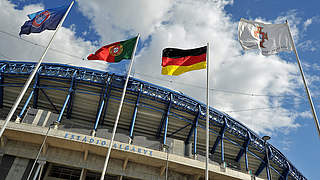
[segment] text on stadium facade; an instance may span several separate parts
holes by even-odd
[[[105,147],[107,146],[107,142],[104,140],[103,140],[89,136],[81,135],[77,135],[66,133],[65,134],[64,138],[75,141],[77,141],[85,143],[93,144]],[[152,156],[152,151],[139,147],[133,146],[135,145],[130,145],[122,143],[114,143],[113,145],[113,149],[117,149],[119,150],[132,152]]]

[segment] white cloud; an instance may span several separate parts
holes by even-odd
[[[307,19],[304,23],[303,22],[304,28],[303,27],[304,31],[307,30],[308,26],[312,24],[312,18]]]
[[[162,86],[174,89],[205,103],[206,71],[204,70],[189,72],[177,77],[161,76],[161,53],[163,48],[168,47],[191,48],[203,46],[210,42],[210,88],[242,92],[251,92],[256,94],[279,95],[296,95],[297,69],[296,65],[289,63],[277,56],[264,57],[255,52],[247,52],[243,54],[237,39],[237,22],[233,22],[224,10],[224,6],[234,2],[226,0],[200,1],[184,0],[168,1],[170,0],[154,1],[145,0],[137,1],[107,1],[97,0],[85,1],[78,1],[80,10],[91,20],[92,26],[87,28],[94,29],[101,38],[100,45],[118,41],[134,36],[139,32],[142,36],[142,42],[146,43],[136,58],[134,70],[137,78]],[[284,107],[284,99],[266,96],[256,97],[210,91],[210,103],[212,107],[224,111],[235,111],[229,114],[254,130],[261,133],[272,133],[282,129],[291,129],[299,126],[292,111]],[[81,61],[81,57],[85,57],[89,53],[97,49],[89,42],[75,36],[76,25],[69,28],[62,28],[54,42],[53,48],[67,52],[76,52],[80,58],[71,57],[51,51],[47,55],[46,60],[55,60],[95,68],[106,68],[103,62]],[[26,19],[24,15],[40,9],[41,5],[26,6],[23,10],[16,10],[7,0],[0,0],[2,7],[6,7],[7,11],[0,12],[0,23],[6,25],[0,28],[18,34],[18,29]],[[38,59],[44,48],[37,48],[2,35],[0,36],[6,39],[0,42],[1,52],[7,52],[11,57],[19,59]],[[42,33],[23,37],[41,44],[46,44],[52,32],[46,31]],[[240,109],[253,109],[263,107],[279,107],[268,110],[247,111],[235,112]],[[297,21],[293,21],[292,28],[294,36],[298,35]],[[295,16],[294,12],[289,12],[285,19],[293,20],[300,19]],[[279,22],[284,17],[280,17],[273,22]],[[7,18],[15,16],[8,23]]]
[[[277,56],[265,57],[253,52],[248,52],[241,56],[241,48],[237,40],[237,22],[233,23],[223,9],[226,4],[232,4],[234,1],[163,1],[151,2],[147,0],[143,1],[128,2],[118,1],[111,4],[103,1],[80,1],[80,7],[85,15],[92,19],[93,25],[103,41],[111,42],[139,32],[142,34],[143,41],[150,36],[152,40],[141,51],[135,62],[135,77],[163,86],[180,91],[205,103],[206,71],[204,70],[189,72],[177,77],[161,76],[161,53],[163,48],[168,47],[191,48],[203,46],[208,42],[211,44],[210,49],[210,84],[210,88],[244,92],[253,92],[259,94],[279,95],[295,93],[295,84],[297,76],[296,66],[281,59]],[[229,113],[231,115],[251,128],[259,132],[274,131],[281,128],[294,128],[298,127],[290,110],[280,107],[276,109]],[[259,107],[271,107],[284,105],[282,100],[268,97],[254,97],[210,91],[210,105],[221,110],[253,109]],[[273,22],[278,22],[285,18],[291,21],[298,19],[294,11],[287,13],[285,17],[280,17]],[[296,37],[298,30],[295,25],[300,22],[294,21],[292,28],[293,33]]]

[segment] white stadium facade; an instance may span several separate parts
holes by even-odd
[[[0,149],[0,180],[40,179],[51,180],[65,179],[98,180],[101,174],[111,137],[112,130],[118,109],[125,80],[123,76],[106,72],[60,64],[53,64],[43,63],[37,73],[27,92],[1,138]],[[130,78],[105,178],[112,180],[166,180],[204,180],[205,164],[205,137],[206,105],[181,93],[164,88],[138,79]],[[210,112],[210,145],[209,178],[214,180],[253,179],[305,180],[306,179],[284,155],[275,147],[263,140],[260,136],[232,117],[211,107]],[[15,101],[25,82],[35,66],[33,62],[0,61],[0,126],[2,127],[5,119]]]

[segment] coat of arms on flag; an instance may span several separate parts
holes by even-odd
[[[30,20],[26,21],[22,27],[21,25],[21,30],[19,34],[20,35],[25,34],[27,35],[31,33],[39,33],[45,30],[55,30],[63,17],[65,14],[68,8],[67,6],[63,6],[61,7],[44,10],[34,13],[28,15],[28,16]]]
[[[239,23],[238,29],[239,35],[239,40],[241,45],[244,50],[257,49],[261,50],[262,55],[270,55],[275,54],[282,51],[292,51],[293,49],[287,24],[266,24],[254,21],[244,20],[246,19],[241,19]]]

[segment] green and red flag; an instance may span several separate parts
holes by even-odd
[[[206,56],[207,46],[206,46],[198,48],[183,50],[184,49],[170,48],[166,48],[163,50],[162,57],[162,74],[165,75],[172,75],[176,76],[189,71],[196,70],[205,69],[206,67]]]
[[[100,49],[95,52],[95,54],[91,54],[86,58],[89,60],[100,60],[105,61],[111,63],[115,63],[119,62],[124,59],[131,59],[132,55],[135,46],[136,40],[137,42],[137,37],[135,37],[128,40],[117,42],[101,47]]]

